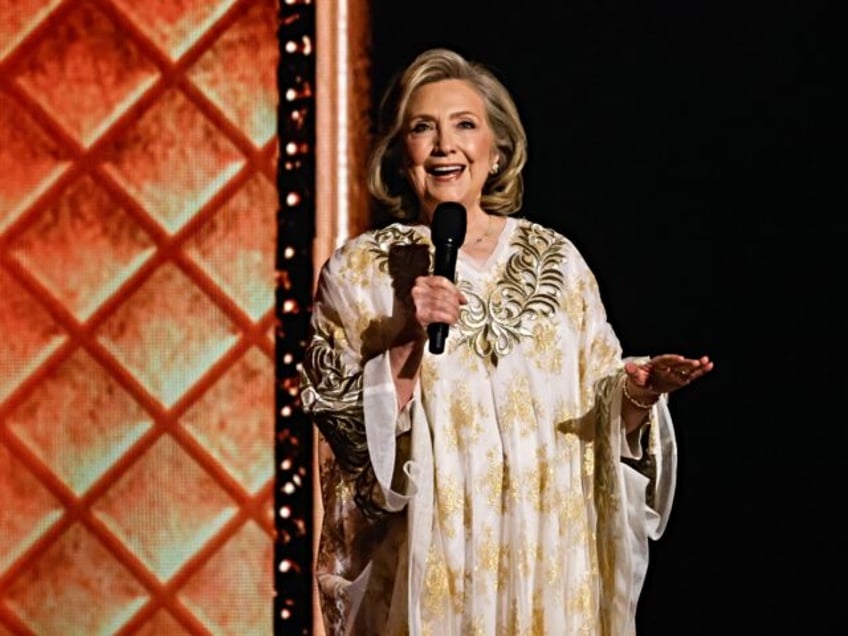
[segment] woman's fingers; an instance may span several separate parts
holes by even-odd
[[[417,278],[412,290],[412,296],[416,312],[416,318],[421,325],[426,328],[430,323],[441,323],[452,324],[456,323],[459,317],[459,307],[466,302],[465,298],[448,279],[440,276],[426,276]]]
[[[653,358],[650,362],[651,374],[650,385],[663,392],[670,392],[682,387],[701,377],[713,369],[713,363],[707,355],[696,359],[691,359],[675,354],[667,354]]]

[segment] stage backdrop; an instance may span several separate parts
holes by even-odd
[[[278,11],[274,0],[0,0],[0,635],[91,636],[102,634],[268,634],[272,632],[274,432],[274,269],[276,214]]]

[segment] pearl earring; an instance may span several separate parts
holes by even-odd
[[[496,159],[491,168],[490,173],[494,175],[495,173],[496,175],[499,170],[499,161],[500,160]]]

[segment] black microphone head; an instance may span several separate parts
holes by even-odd
[[[466,210],[462,204],[455,202],[442,202],[436,207],[431,227],[431,237],[434,245],[441,245],[450,244],[458,247],[462,245],[465,239],[467,223],[467,217]]]

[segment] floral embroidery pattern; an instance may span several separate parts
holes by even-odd
[[[509,354],[522,337],[532,337],[531,323],[541,317],[549,317],[557,311],[564,286],[564,275],[560,267],[565,257],[565,243],[561,236],[537,224],[520,224],[512,243],[517,250],[508,260],[501,278],[487,299],[475,293],[470,284],[460,280],[458,286],[468,299],[468,304],[461,308],[458,329],[460,337],[459,344],[468,344],[478,356],[497,366],[498,360]]]

